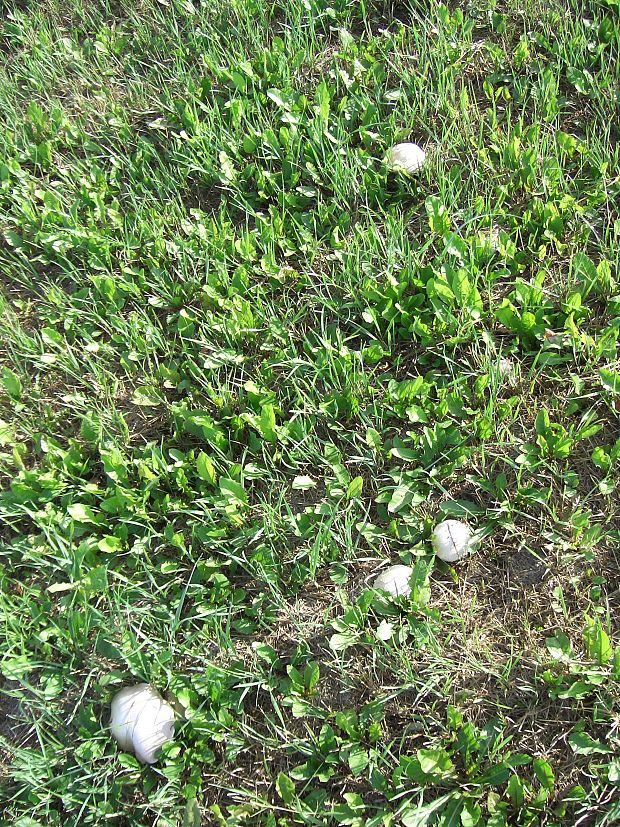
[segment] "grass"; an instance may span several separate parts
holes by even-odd
[[[619,267],[619,8],[617,0],[391,2],[213,0],[10,1],[0,22],[0,614],[0,823],[9,825],[234,826],[610,825],[620,821],[619,508],[615,478],[620,458]],[[144,680],[178,700],[177,737],[151,769],[118,750],[107,729],[110,700],[119,687]],[[481,538],[479,551],[454,568],[433,558],[429,532],[445,515],[468,520]],[[369,588],[379,569],[401,561],[415,568],[412,598],[390,601]],[[383,161],[389,146],[412,139],[427,150],[427,166],[417,176],[390,173]]]

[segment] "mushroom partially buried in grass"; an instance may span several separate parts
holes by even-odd
[[[519,380],[519,365],[517,361],[514,361],[505,356],[501,356],[495,366],[496,374],[500,384],[509,387],[513,387],[517,385]]]
[[[399,143],[389,149],[386,160],[389,168],[393,171],[404,171],[411,174],[420,170],[425,165],[426,155],[423,149],[414,143]]]
[[[413,571],[411,567],[404,565],[395,565],[390,567],[380,574],[375,580],[373,584],[374,589],[385,591],[393,597],[408,597],[411,593],[410,579]]]
[[[469,525],[461,521],[450,519],[439,523],[432,532],[432,546],[438,558],[446,562],[451,563],[460,561],[472,550],[473,542],[473,534]]]
[[[159,694],[154,688],[147,684],[142,684],[126,687],[115,695],[111,705],[110,727],[112,734],[123,751],[133,751],[140,762],[151,764],[156,762],[162,746],[173,739],[175,714],[172,708]]]

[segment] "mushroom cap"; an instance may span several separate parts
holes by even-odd
[[[133,735],[133,744],[136,757],[143,763],[151,764],[156,762],[162,745],[174,739],[174,726],[175,714],[170,705],[162,699],[155,703],[149,702],[136,722]]]
[[[510,359],[504,356],[501,356],[497,364],[497,370],[500,377],[503,378],[509,377],[512,373],[514,368],[513,364]]]
[[[111,709],[110,730],[122,750],[135,752],[137,758],[144,763],[153,763],[162,744],[173,738],[174,712],[171,707],[154,688],[147,684],[142,683],[137,685],[126,687],[119,691],[112,700]]]
[[[421,169],[425,162],[426,155],[423,149],[414,143],[399,143],[390,148],[388,152],[387,159],[389,167],[393,170],[403,170],[409,173],[415,172]]]
[[[158,696],[154,689],[144,682],[137,685],[125,687],[114,696],[111,706],[110,728],[113,736],[123,750],[131,750],[134,727],[144,705],[150,700],[156,699]]]
[[[394,597],[403,596],[408,597],[411,592],[411,587],[409,582],[413,571],[411,567],[404,565],[394,565],[381,572],[374,582],[373,587],[380,590],[387,592]]]
[[[447,562],[457,562],[467,555],[471,547],[472,535],[472,531],[469,525],[461,521],[449,519],[438,524],[433,531],[432,538],[432,544],[437,557]]]

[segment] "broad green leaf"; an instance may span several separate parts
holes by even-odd
[[[391,513],[397,513],[402,510],[411,503],[415,492],[409,485],[402,484],[395,487],[388,505],[388,511]]]
[[[196,799],[194,798],[187,802],[183,816],[182,827],[201,827],[202,821],[201,811]]]
[[[436,276],[428,280],[427,285],[427,291],[430,296],[438,296],[447,306],[453,306],[455,302],[455,296],[446,279],[442,276]]]
[[[59,582],[53,583],[47,587],[47,592],[51,594],[63,593],[76,590],[80,587],[81,583],[80,581],[74,581],[72,582]]]
[[[620,758],[614,758],[609,764],[607,769],[608,779],[611,783],[618,784],[620,781]]]
[[[464,807],[464,801],[461,795],[458,794],[453,796],[441,813],[438,819],[435,823],[436,827],[453,827],[462,823],[460,817]]]
[[[157,407],[163,404],[165,401],[163,397],[157,389],[147,386],[141,386],[134,389],[132,400],[131,400],[136,406],[143,407]]]
[[[45,344],[54,345],[61,345],[65,342],[61,334],[53,328],[46,327],[41,330],[41,335],[42,339]]]
[[[356,644],[359,639],[358,635],[354,633],[336,633],[330,638],[329,643],[330,648],[335,652],[345,651],[348,648]]]
[[[14,434],[11,426],[5,421],[0,419],[0,447],[4,447],[13,443],[14,439]]]
[[[97,542],[97,546],[102,553],[114,553],[122,549],[122,541],[114,535],[107,535]]]
[[[413,405],[406,408],[406,413],[408,418],[411,423],[428,423],[428,414],[421,406],[417,405]]]
[[[268,98],[274,102],[278,107],[283,108],[287,108],[286,102],[284,99],[280,90],[275,88],[270,88],[272,89],[268,89],[266,93]]]
[[[484,785],[499,786],[505,783],[510,776],[510,769],[505,762],[500,762],[490,767],[480,776],[475,779],[475,783]]]
[[[220,478],[219,484],[220,490],[223,496],[230,501],[242,504],[247,504],[247,494],[240,482],[227,478]]]
[[[107,567],[103,565],[90,569],[87,576],[88,591],[95,594],[103,594],[107,592],[108,586]]]
[[[102,460],[105,473],[115,482],[123,482],[127,480],[127,468],[125,460],[120,450],[116,446],[112,446],[106,449],[100,448],[100,455]]]
[[[228,153],[223,150],[221,150],[218,155],[220,164],[221,176],[226,183],[233,183],[238,175],[234,164]]]
[[[304,718],[308,717],[323,720],[328,717],[328,713],[324,710],[316,707],[308,701],[298,696],[295,696],[291,707],[292,716],[296,718]]]
[[[368,754],[361,745],[357,744],[352,747],[352,748],[348,756],[348,761],[351,771],[354,776],[360,775],[366,768],[369,762],[369,758]]]
[[[605,664],[612,658],[613,651],[610,639],[606,632],[602,627],[600,619],[587,617],[586,620],[586,628],[584,631],[584,640],[589,657],[594,659],[600,664]]]
[[[467,271],[463,268],[458,268],[454,274],[451,283],[451,288],[461,309],[467,308],[469,304],[470,296],[472,292],[472,286],[467,275]]]
[[[310,661],[306,666],[304,670],[303,680],[307,692],[310,693],[314,692],[320,677],[320,667],[318,662],[314,661]]]
[[[597,687],[588,681],[582,681],[578,680],[573,682],[567,690],[557,693],[557,698],[564,699],[572,698],[579,699],[585,697],[589,694]]]
[[[523,784],[517,774],[511,776],[507,785],[506,791],[511,801],[513,807],[518,810],[523,804],[525,800],[525,793]]]
[[[474,517],[485,513],[484,509],[475,503],[469,500],[447,500],[438,506],[443,515],[447,517]]]
[[[570,156],[574,154],[578,145],[578,139],[574,136],[567,133],[561,130],[556,130],[555,136],[559,147]]]
[[[79,503],[72,503],[67,509],[69,515],[76,521],[97,524],[99,521],[91,507],[85,504]]]
[[[418,785],[422,785],[429,782],[429,777],[422,771],[419,760],[415,757],[405,755],[401,755],[399,762],[399,774]]]
[[[443,235],[449,231],[451,226],[451,219],[449,214],[441,199],[435,196],[429,196],[426,200],[425,204],[431,231],[440,235]]]
[[[510,767],[514,768],[522,766],[529,766],[532,762],[532,758],[529,754],[525,753],[516,753],[509,756],[505,761],[506,765]]]
[[[572,654],[572,647],[569,639],[562,631],[558,630],[555,635],[546,639],[546,646],[551,656],[557,660],[565,663],[569,662]]]
[[[80,428],[80,434],[88,443],[98,443],[101,436],[101,423],[98,416],[93,414],[83,416]]]
[[[568,738],[568,742],[573,752],[580,755],[603,754],[613,752],[613,749],[601,742],[594,739],[585,732],[573,732]]]
[[[537,779],[543,788],[550,791],[553,789],[555,782],[555,777],[551,765],[545,760],[537,757],[533,762],[532,766]]]
[[[456,257],[463,261],[465,261],[467,257],[469,248],[468,243],[456,233],[453,233],[445,239],[445,248],[447,253]]]
[[[323,80],[317,87],[316,95],[319,106],[319,111],[318,113],[319,119],[325,128],[327,127],[330,113],[330,93],[328,85]]]
[[[276,788],[281,799],[286,805],[290,805],[296,798],[296,791],[295,784],[289,776],[282,772],[280,772],[276,780]]]
[[[177,406],[176,411],[181,420],[184,430],[191,434],[205,439],[209,444],[218,449],[224,451],[228,446],[228,441],[222,429],[215,422],[212,417],[205,412],[198,410],[190,410]]]
[[[454,765],[450,757],[446,751],[442,749],[419,749],[416,754],[421,768],[423,772],[436,778],[451,778],[454,774]]]
[[[403,442],[396,437],[393,441],[393,446],[390,451],[391,454],[397,458],[407,461],[415,461],[420,459],[420,451],[407,448]]]
[[[293,481],[291,486],[293,490],[308,490],[315,487],[317,484],[315,480],[309,476],[305,475],[295,477]]]
[[[387,355],[382,346],[379,342],[373,342],[362,350],[365,361],[371,364],[375,364],[381,360],[386,355]]]
[[[347,488],[346,495],[348,499],[355,499],[360,497],[362,493],[363,487],[363,479],[361,476],[357,476],[350,482]]]
[[[332,582],[338,585],[345,585],[349,578],[346,566],[336,560],[329,568],[329,577]]]
[[[588,422],[575,433],[575,439],[580,440],[588,439],[592,437],[601,431],[603,426],[598,422]]]
[[[196,462],[197,470],[199,477],[213,485],[216,483],[217,479],[216,471],[213,463],[209,456],[203,452],[199,452]]]
[[[549,414],[547,410],[543,408],[538,413],[535,420],[535,427],[537,435],[544,436],[549,431],[550,427],[550,421]]]
[[[423,607],[429,604],[431,592],[430,585],[430,575],[433,565],[433,560],[426,561],[421,558],[415,562],[410,580],[411,591],[410,600],[413,606]]]
[[[366,437],[365,437],[367,445],[376,451],[380,451],[382,448],[382,439],[380,433],[372,427],[368,427],[366,431]]]
[[[608,471],[611,464],[611,457],[601,446],[597,446],[592,452],[591,458],[594,465],[602,471]]]
[[[19,681],[33,669],[35,668],[36,663],[32,662],[27,655],[18,655],[11,657],[5,657],[0,663],[0,673],[8,680],[15,681]]]
[[[19,377],[10,369],[7,367],[2,368],[2,382],[6,391],[11,398],[17,401],[21,399],[22,393],[22,386]]]
[[[256,655],[271,665],[272,665],[277,661],[278,657],[276,650],[268,644],[260,642],[253,642],[252,648]]]
[[[620,374],[607,369],[600,369],[599,374],[602,383],[605,388],[615,394],[620,394]]]
[[[267,403],[262,406],[259,424],[260,432],[265,439],[270,442],[276,442],[277,437],[275,429],[276,423],[275,411],[273,404]]]
[[[445,795],[428,804],[412,803],[407,804],[402,811],[400,817],[400,822],[403,827],[425,827],[433,823],[433,819],[434,815],[444,809],[451,799],[451,796]]]
[[[463,811],[461,814],[461,823],[462,827],[476,827],[480,822],[482,813],[481,808],[475,800],[465,800]]]
[[[379,542],[386,537],[386,532],[380,528],[371,523],[365,522],[361,522],[356,524],[356,528],[365,539],[370,543],[374,543]]]

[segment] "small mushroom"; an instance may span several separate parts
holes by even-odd
[[[116,694],[111,705],[110,727],[112,734],[122,750],[134,752],[139,761],[150,764],[155,763],[162,745],[173,739],[175,714],[172,708],[159,694],[155,689],[147,684],[142,683],[134,686],[125,687]]]
[[[499,360],[497,366],[498,373],[501,378],[504,379],[510,378],[514,370],[512,362],[507,357],[503,356]]]
[[[399,143],[390,148],[387,157],[387,163],[391,170],[396,171],[398,170],[413,173],[418,171],[423,167],[426,157],[425,151],[415,143]]]
[[[457,562],[467,555],[471,549],[472,543],[472,531],[468,524],[457,520],[449,519],[438,524],[435,528],[432,535],[432,544],[436,554],[441,560],[451,563]]]
[[[408,597],[411,592],[410,580],[412,573],[412,568],[404,565],[394,565],[382,572],[375,580],[373,586],[376,589],[384,591],[388,593],[393,597],[403,596]]]

